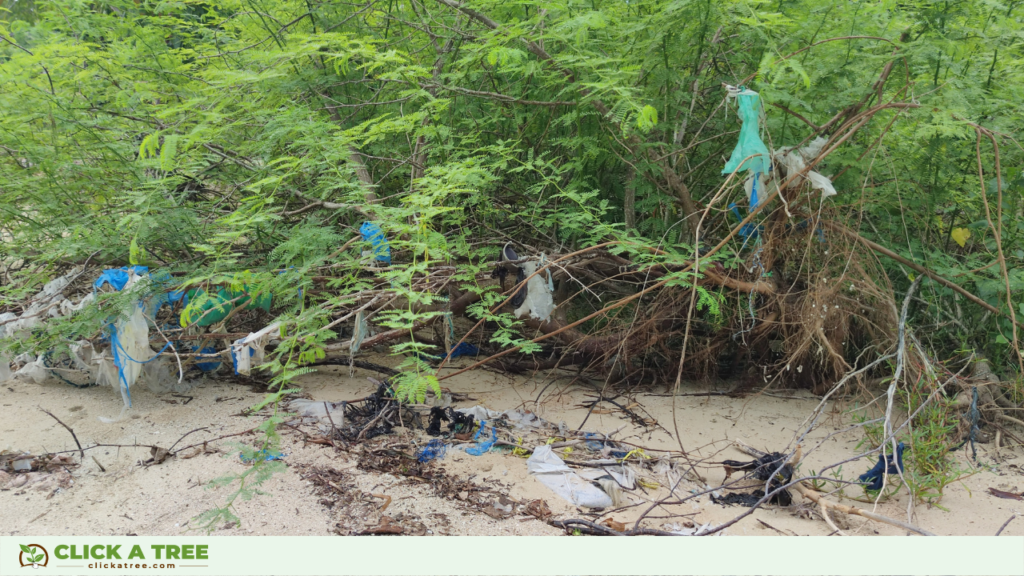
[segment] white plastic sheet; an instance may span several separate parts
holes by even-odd
[[[295,413],[306,422],[312,421],[327,424],[333,422],[336,427],[344,425],[344,402],[329,402],[300,398],[290,401],[287,405],[288,410]]]
[[[527,462],[528,471],[542,483],[565,500],[575,505],[590,508],[606,508],[614,505],[612,497],[591,482],[582,478],[571,469],[567,467],[561,459],[553,453],[551,447],[546,445],[536,448]]]

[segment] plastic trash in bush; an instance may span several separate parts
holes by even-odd
[[[158,355],[149,347],[149,330],[143,307],[136,306],[132,314],[126,319],[121,319],[108,327],[110,335],[111,349],[114,364],[118,371],[118,388],[121,392],[125,406],[131,407],[130,389],[135,383],[142,370],[142,365]]]
[[[366,221],[360,226],[360,232],[364,241],[370,242],[373,248],[372,253],[377,261],[382,262],[387,265],[391,265],[391,258],[390,247],[388,241],[380,227],[372,222]]]
[[[330,402],[314,400],[302,398],[298,398],[288,402],[287,407],[288,410],[295,413],[305,421],[308,419],[324,424],[330,424],[332,421],[336,428],[343,426],[345,419],[345,409],[347,405],[346,401],[336,402]]]
[[[837,194],[830,179],[814,171],[809,171],[807,175],[809,181],[814,189],[821,190],[823,199]]]
[[[212,359],[212,358],[208,358],[198,362],[195,364],[202,372],[209,373],[217,370],[221,366],[221,362]],[[211,347],[207,347],[200,349],[197,347],[193,347],[192,350],[200,354],[207,355],[214,355],[218,353],[218,349]]]
[[[140,277],[148,273],[148,267],[144,266],[131,266],[104,270],[94,284],[94,290],[98,290],[105,284],[109,283],[115,290],[120,291],[128,286],[133,276]]]
[[[262,329],[232,343],[231,351],[235,374],[249,375],[252,367],[264,363],[264,348],[280,328],[280,323],[274,323]]]
[[[479,405],[466,409],[457,409],[456,412],[470,416],[479,421],[490,420],[495,420],[501,418],[507,419],[517,431],[529,430],[541,427],[547,423],[531,412],[527,412],[520,410],[496,411]]]
[[[204,327],[219,323],[225,319],[234,307],[226,292],[222,291],[216,295],[209,295],[209,299],[196,309],[185,309],[181,315],[181,323],[183,327],[193,324]],[[189,290],[185,297],[186,302],[196,300],[207,294],[203,289]]]
[[[67,316],[74,312],[80,311],[95,300],[95,296],[90,293],[83,297],[77,304],[73,304],[70,300],[65,299],[60,305],[60,312],[62,316]]]
[[[747,170],[753,179],[748,197],[752,209],[759,204],[760,198],[757,193],[762,191],[756,189],[756,183],[762,182],[762,178],[771,171],[771,155],[759,135],[761,111],[759,96],[756,92],[740,87],[727,86],[729,99],[736,98],[738,103],[738,114],[742,123],[738,142],[721,174],[731,174],[739,170]]]
[[[479,355],[480,351],[478,347],[472,344],[463,341],[452,349],[450,358],[455,359],[461,356],[475,356]]]
[[[756,225],[751,222],[743,225],[737,234],[743,239],[745,244],[750,240],[756,239],[763,230],[763,225]],[[743,219],[736,204],[732,202],[729,206],[730,210],[735,217],[738,223],[743,221]]]
[[[529,278],[526,289],[527,293],[522,305],[515,310],[515,315],[520,318],[528,314],[533,318],[546,322],[554,308],[552,293],[549,287],[549,283],[545,281],[541,274],[533,275],[538,270],[538,262],[528,262],[521,268],[524,278]]]
[[[828,141],[822,137],[817,137],[806,146],[796,150],[792,147],[783,147],[776,151],[774,157],[777,165],[783,167],[786,180],[796,175],[807,169],[807,164],[817,158]],[[806,177],[813,189],[821,190],[823,199],[837,194],[830,179],[815,171],[806,171]],[[803,177],[797,176],[789,183],[788,188],[795,189],[799,188],[803,182]]]
[[[502,249],[499,258],[499,263],[491,277],[499,278],[499,283],[503,286],[509,271],[500,263],[507,261],[514,262],[519,260],[519,256],[508,242]],[[527,286],[520,286],[512,296],[511,303],[514,308],[519,308],[526,299],[528,290]],[[521,285],[527,277],[523,267],[518,265],[514,265],[516,272],[516,286]]]
[[[47,315],[53,317],[60,316],[60,308],[64,299],[61,293],[70,283],[73,278],[78,275],[78,270],[76,269],[67,274],[57,278],[45,284],[42,290],[30,299],[31,304],[24,310],[20,317],[11,313],[0,314],[0,338],[24,339],[29,337],[32,330],[41,324]]]
[[[51,374],[47,366],[43,355],[39,355],[36,359],[23,365],[20,369],[13,373],[12,378],[22,380],[29,380],[37,384],[41,384],[45,382],[50,378]]]
[[[479,355],[480,351],[478,347],[469,343],[463,342],[451,349],[450,359],[453,360],[462,356],[475,356]],[[432,355],[424,353],[416,352],[416,356],[425,361],[439,361],[444,359],[445,355]]]
[[[56,351],[49,351],[42,356],[44,366],[49,370],[51,375],[64,383],[77,388],[86,388],[96,385],[96,375],[92,365],[94,351],[90,341],[82,340],[69,346],[68,350]]]

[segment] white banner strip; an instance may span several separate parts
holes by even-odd
[[[232,576],[383,575],[621,575],[644,574],[761,575],[777,574],[798,575],[1024,575],[1024,537],[874,537],[870,538],[818,537],[783,538],[769,537],[262,537],[210,537],[187,535],[179,537],[68,537],[34,536],[0,537],[0,575],[67,575],[114,574]]]

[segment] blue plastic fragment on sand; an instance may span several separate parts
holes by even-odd
[[[248,463],[255,462],[256,460],[269,461],[282,460],[286,455],[280,453],[275,451],[269,451],[265,449],[256,453],[255,458],[246,458],[244,454],[240,452],[240,458],[243,462]]]
[[[440,439],[432,439],[417,455],[417,460],[421,463],[425,463],[435,459],[439,459],[443,458],[447,450],[447,445]]]
[[[885,474],[899,474],[903,467],[903,461],[904,443],[900,442],[897,446],[895,458],[895,464],[893,454],[879,456],[879,460],[873,468],[859,477],[860,483],[867,483],[866,489],[877,491],[882,489]]]

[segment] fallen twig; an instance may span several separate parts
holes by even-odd
[[[913,525],[858,508],[848,506],[831,502],[827,500],[805,485],[802,481],[793,485],[793,488],[803,496],[822,507],[823,515],[830,508],[837,511],[852,515],[860,516],[876,522],[884,523],[910,531],[925,536],[936,536],[935,534]]]
[[[1014,520],[1018,515],[1017,513],[1014,513],[1007,521],[1003,523],[1003,524],[996,533],[995,536],[999,536],[1010,523],[1010,522]]]
[[[174,446],[175,446],[183,439],[189,435],[195,432],[208,429],[208,427],[202,427],[190,431],[181,436],[174,444],[172,444],[168,451],[173,450]]]
[[[625,536],[636,536],[640,535],[655,536],[680,536],[682,535],[660,530],[641,528],[620,532],[606,526],[589,521],[580,519],[569,519],[561,521],[556,520],[549,522],[550,525],[565,530],[568,534],[574,530],[578,530],[582,533],[590,535]]]
[[[80,455],[82,461],[84,461],[84,450],[81,445],[73,429],[64,423],[52,413],[40,407],[39,409],[50,416],[55,420],[69,432],[72,436],[75,442],[78,447]]]

